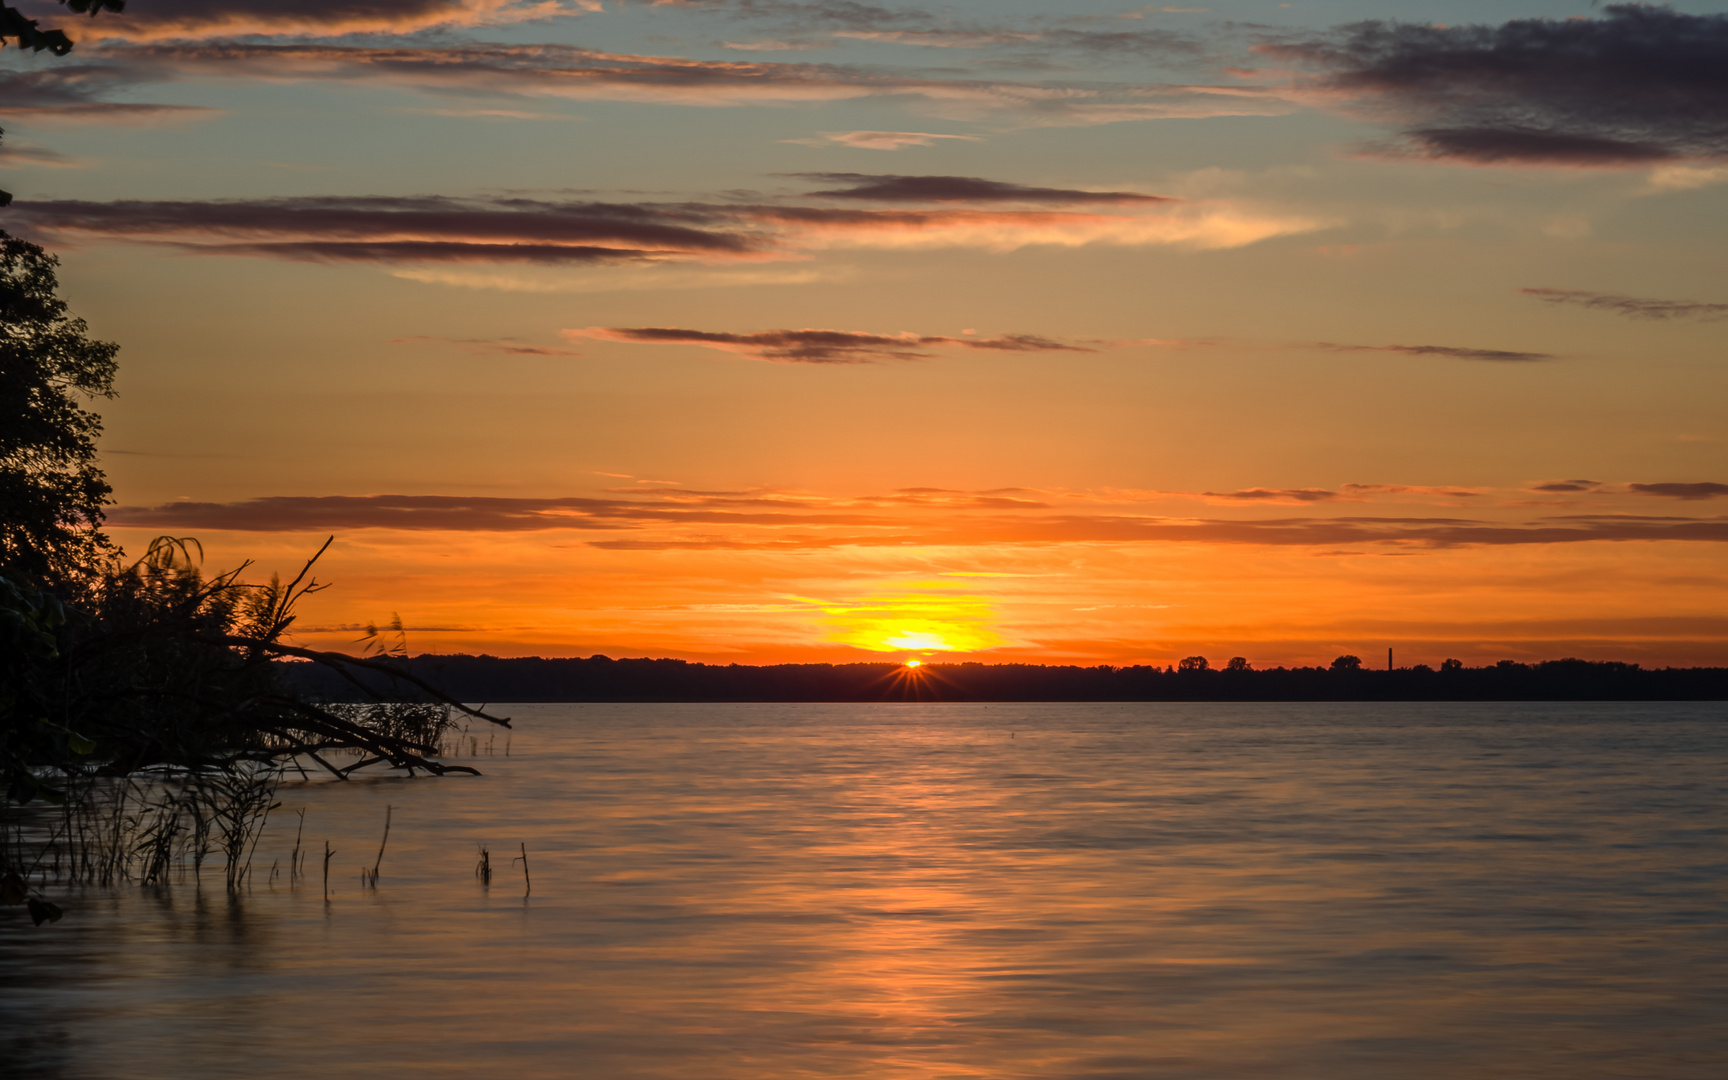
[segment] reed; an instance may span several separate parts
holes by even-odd
[[[241,569],[206,578],[195,564],[196,541],[163,537],[131,566],[116,565],[92,581],[75,611],[41,589],[0,580],[0,626],[19,625],[31,632],[29,655],[0,652],[0,876],[29,891],[54,883],[104,886],[201,881],[205,866],[219,867],[228,892],[244,890],[283,775],[320,769],[337,781],[374,766],[435,775],[478,770],[436,759],[458,717],[505,723],[447,698],[405,669],[399,619],[396,645],[355,656],[302,649],[282,642],[298,600],[325,587],[310,577],[316,554],[293,580],[252,586],[239,581]],[[354,671],[385,677],[393,700],[344,705],[309,700],[282,682],[279,661],[310,660],[357,683]],[[289,871],[296,884],[304,874],[304,810],[299,819]],[[384,839],[369,875],[376,883],[390,828],[388,809]]]

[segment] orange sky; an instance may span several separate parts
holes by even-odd
[[[983,660],[1313,663],[1347,652],[1410,663],[1584,656],[1663,664],[1728,664],[1728,204],[1727,96],[1668,84],[1668,48],[1728,57],[1723,3],[1632,10],[1555,2],[1223,3],[1202,10],[973,1],[940,8],[434,0],[208,5],[159,0],[78,24],[73,57],[0,54],[8,228],[62,254],[64,294],[96,335],[122,344],[120,398],[102,403],[115,535],[135,554],[156,534],[200,537],[214,566],[287,571],[335,534],[298,632],[303,643],[348,648],[361,626],[401,613],[414,651],[685,657],[740,662],[966,654]],[[1636,40],[1630,74],[1579,77],[1562,58]],[[1485,53],[1471,25],[1518,42]]]

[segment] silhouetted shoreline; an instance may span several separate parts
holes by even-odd
[[[932,662],[912,670],[899,663],[747,665],[712,665],[673,659],[558,659],[426,654],[399,663],[410,673],[462,701],[528,702],[1219,701],[1728,700],[1728,667],[1645,669],[1636,664],[1565,659],[1529,664],[1504,661],[1492,666],[1433,669],[1423,666],[1385,670],[1320,667],[1254,670],[1177,670],[1152,666],[1071,666]],[[362,700],[366,696],[339,676],[314,665],[283,664],[286,675],[309,692],[330,701]],[[387,677],[359,672],[369,691],[390,695]]]

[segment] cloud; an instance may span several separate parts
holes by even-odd
[[[1576,515],[1501,522],[1451,517],[1301,517],[1236,519],[1163,517],[1129,513],[1077,514],[1050,510],[1035,502],[959,493],[934,500],[825,500],[818,497],[788,498],[764,492],[654,491],[631,498],[521,498],[414,495],[275,497],[231,503],[181,502],[151,507],[117,506],[108,515],[111,527],[175,531],[305,532],[368,529],[510,532],[569,530],[604,534],[589,545],[620,550],[805,550],[844,547],[962,546],[1078,542],[1235,544],[1331,548],[1343,545],[1386,545],[1398,549],[1637,541],[1728,543],[1728,519],[1614,514]]]
[[[1519,292],[1551,304],[1580,306],[1588,309],[1605,311],[1631,318],[1659,321],[1678,319],[1692,319],[1711,320],[1728,317],[1728,303],[1668,300],[1630,297],[1624,295],[1581,290],[1549,288],[1520,288]]]
[[[23,166],[33,166],[59,168],[80,168],[88,164],[85,159],[76,158],[45,147],[8,141],[0,143],[0,167]]]
[[[1284,114],[1292,107],[1272,90],[1259,87],[1162,83],[1037,82],[958,78],[847,65],[697,59],[608,52],[555,43],[521,44],[480,43],[416,47],[219,41],[108,46],[91,54],[167,81],[196,77],[232,80],[375,82],[441,94],[500,95],[673,104],[702,107],[793,104],[878,98],[917,100],[926,111],[963,120],[1008,115],[1024,125],[1076,125],[1152,119]]]
[[[1566,480],[1533,485],[1529,490],[1549,494],[1561,494],[1594,492],[1603,487],[1601,482],[1590,480]]]
[[[1249,502],[1308,503],[1336,500],[1340,494],[1331,490],[1314,488],[1296,489],[1278,489],[1252,488],[1230,492],[1202,492],[1203,497],[1230,501]]]
[[[646,344],[677,344],[696,345],[772,362],[822,364],[844,364],[918,360],[929,357],[931,348],[958,348],[989,351],[1030,352],[1092,352],[1096,350],[1026,334],[984,338],[933,336],[904,333],[892,335],[821,329],[771,330],[745,334],[711,332],[674,328],[622,328],[590,327],[563,331],[568,337]]]
[[[1728,182],[1728,166],[1665,165],[1652,170],[1648,180],[1647,193],[1656,193],[1691,190]]]
[[[920,176],[834,172],[793,174],[804,178],[847,186],[807,193],[819,197],[892,202],[1008,202],[1065,205],[1102,204],[1130,205],[1175,201],[1162,196],[1125,192],[1102,192],[1034,187],[979,178],[951,176]]]
[[[144,81],[144,74],[126,65],[62,63],[32,71],[0,71],[0,115],[4,115],[8,125],[40,126],[66,123],[141,126],[218,115],[220,110],[201,107],[106,101],[106,95]]]
[[[518,197],[460,198],[427,195],[294,197],[250,200],[89,202],[69,200],[16,203],[10,214],[32,234],[65,242],[84,236],[167,244],[190,254],[261,256],[300,261],[352,261],[382,263],[520,263],[562,265],[799,259],[815,248],[920,249],[964,246],[1005,252],[1030,245],[1172,245],[1203,249],[1235,247],[1321,226],[1310,219],[1257,214],[1226,205],[1162,204],[1110,214],[1048,210],[866,209],[716,202],[627,203]]]
[[[1631,491],[1643,494],[1668,497],[1686,501],[1694,501],[1714,498],[1728,495],[1728,484],[1709,482],[1679,483],[1667,482],[1665,483],[1634,483],[1627,485]]]
[[[939,140],[982,141],[981,136],[914,132],[860,130],[843,132],[819,132],[812,138],[782,140],[788,143],[813,146],[841,145],[859,149],[893,151],[911,147],[932,146]]]
[[[1415,356],[1436,356],[1457,359],[1497,362],[1533,362],[1554,359],[1553,354],[1534,352],[1434,345],[1392,345],[1374,346],[1319,343],[1319,347],[1335,351],[1358,352],[1385,352]]]
[[[469,352],[477,354],[498,354],[516,356],[547,357],[578,357],[583,355],[578,351],[533,345],[514,338],[490,339],[468,339],[421,335],[390,339],[387,344],[446,344],[458,346]]]
[[[247,532],[374,528],[409,530],[508,532],[552,529],[607,530],[637,528],[649,523],[756,525],[863,525],[869,520],[858,514],[800,513],[756,500],[705,500],[691,504],[667,499],[639,500],[580,498],[517,498],[422,495],[272,497],[234,503],[177,502],[160,506],[119,508],[108,519],[116,527],[184,527]],[[774,507],[756,511],[739,509],[739,503]]]
[[[1496,26],[1456,26],[1374,21],[1352,24],[1320,38],[1264,41],[1257,50],[1274,58],[1322,70],[1326,73],[1299,81],[1293,92],[1311,100],[1337,103],[1359,113],[1401,125],[1404,141],[1392,151],[1413,157],[1486,165],[1616,167],[1728,157],[1728,14],[1691,15],[1648,4],[1607,5],[1602,18],[1518,19]]]
[[[1049,17],[1018,23],[961,22],[939,16],[925,8],[891,8],[845,0],[818,0],[801,4],[783,0],[719,0],[715,2],[663,4],[719,14],[738,20],[772,22],[779,34],[806,39],[824,32],[838,39],[960,50],[1011,50],[1026,54],[1028,62],[1040,64],[1042,54],[1077,52],[1084,54],[1116,54],[1137,57],[1190,57],[1203,51],[1200,41],[1193,36],[1166,29],[1130,29],[1098,30],[1080,26],[1051,25]],[[1082,16],[1077,23],[1097,22],[1096,18]],[[1174,8],[1169,11],[1200,11]]]
[[[1079,247],[1094,244],[1122,246],[1175,246],[1201,250],[1235,248],[1277,237],[1304,233],[1329,227],[1330,222],[1302,215],[1260,211],[1227,203],[1157,203],[1112,213],[1046,210],[985,210],[968,208],[900,210],[812,207],[756,208],[760,220],[775,223],[795,232],[797,245],[807,248],[867,248],[915,250],[963,247],[1005,252],[1036,245]]]
[[[65,8],[40,0],[27,0],[22,6],[29,14],[58,14],[60,25],[77,39],[113,39],[137,41],[227,38],[247,36],[330,36],[350,34],[408,34],[438,28],[467,28],[499,25],[600,11],[600,0],[292,0],[149,0],[131,5],[123,14],[103,13],[97,20],[67,18]]]
[[[435,196],[415,197],[322,197],[184,202],[127,200],[115,202],[47,201],[14,204],[17,216],[35,231],[165,242],[195,253],[264,255],[310,261],[433,262],[465,261],[567,263],[595,263],[670,256],[743,255],[760,246],[746,233],[713,227],[715,215],[687,207],[518,199],[464,200]]]
[[[1480,497],[1483,491],[1455,487],[1416,485],[1379,484],[1347,483],[1342,485],[1343,492],[1352,496],[1365,496],[1388,495],[1392,496],[1415,495],[1448,499]]]

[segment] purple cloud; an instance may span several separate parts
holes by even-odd
[[[1635,166],[1663,161],[1728,157],[1728,14],[1691,15],[1652,5],[1622,4],[1605,6],[1602,18],[1518,19],[1499,25],[1444,25],[1373,21],[1352,24],[1323,37],[1268,41],[1259,51],[1325,72],[1299,85],[1297,91],[1401,124],[1407,153],[1432,159],[1495,165]]]

